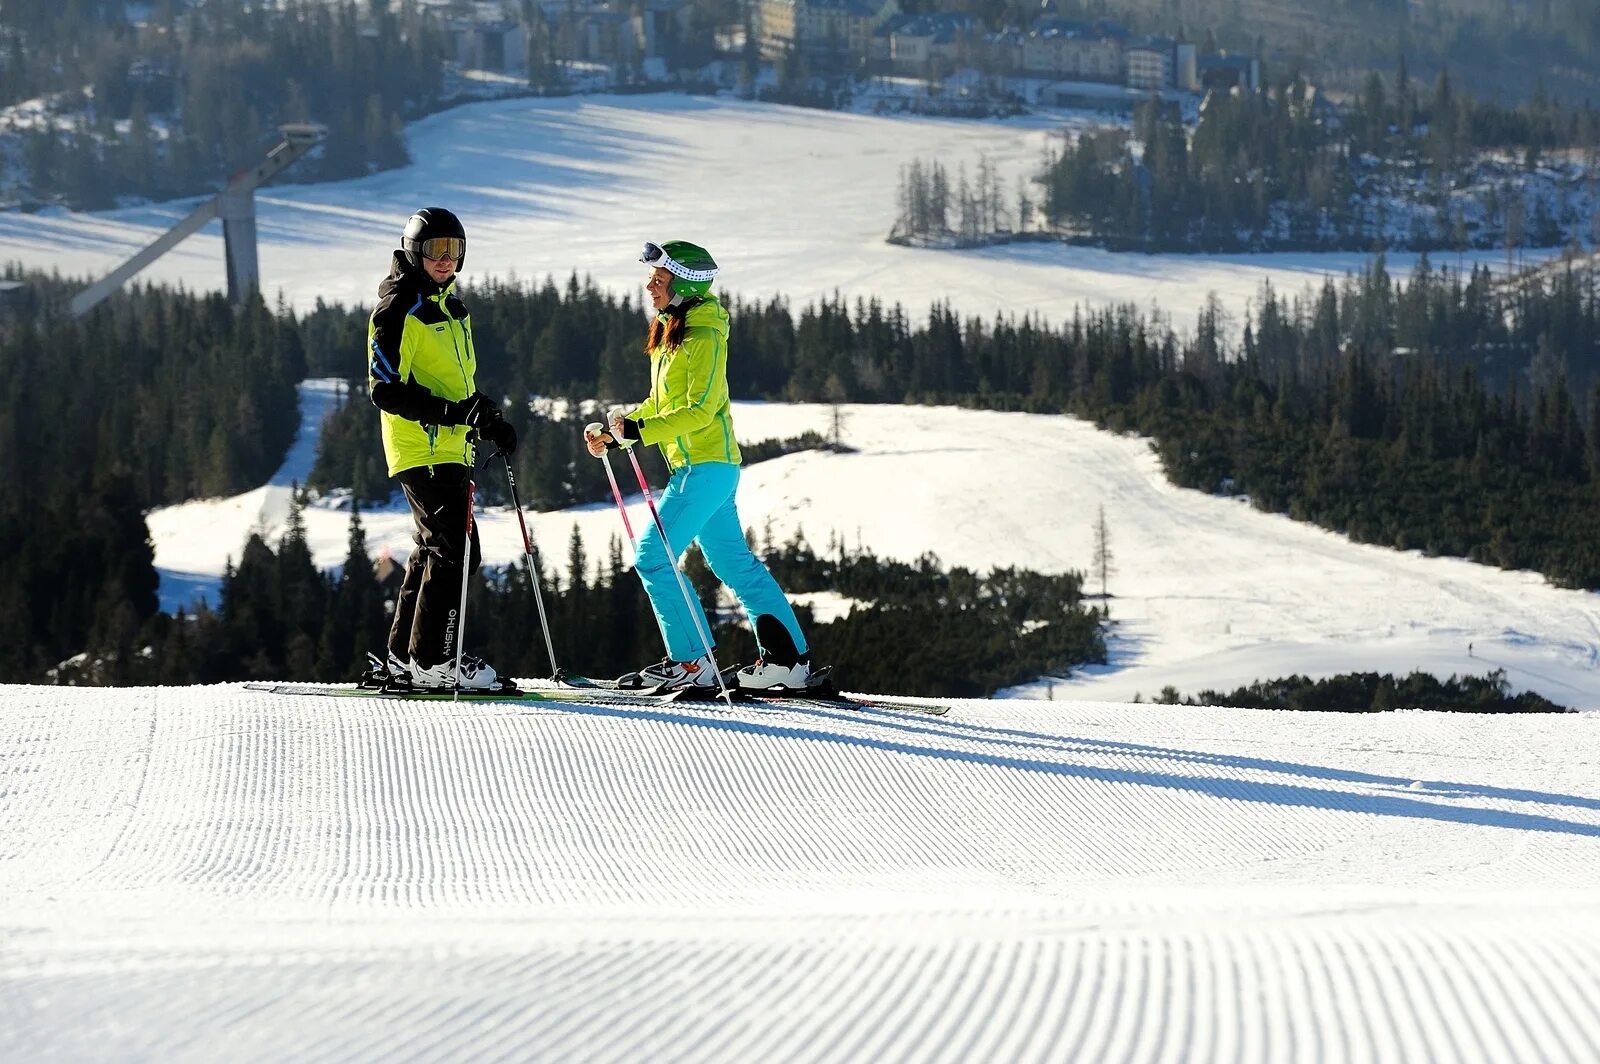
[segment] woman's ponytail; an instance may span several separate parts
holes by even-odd
[[[703,298],[698,297],[677,305],[671,306],[652,320],[644,349],[645,353],[661,348],[671,350],[681,346],[686,328],[686,317],[688,310],[702,302]]]

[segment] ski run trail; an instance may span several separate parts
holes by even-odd
[[[462,703],[282,696],[230,685],[182,689],[0,688],[0,1057],[8,1061],[109,1060],[198,1061],[990,1061],[1594,1061],[1600,1057],[1600,712],[1500,717],[1400,712],[1374,716],[1271,713],[1086,702],[958,701],[947,715],[749,706]]]

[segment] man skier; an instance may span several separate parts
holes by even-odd
[[[453,213],[441,207],[424,207],[410,217],[380,288],[368,329],[368,375],[371,401],[381,410],[381,431],[389,475],[397,478],[414,515],[416,546],[408,559],[388,639],[388,682],[430,689],[491,690],[498,686],[495,670],[476,656],[460,655],[460,675],[456,672],[462,582],[476,572],[481,557],[476,526],[472,528],[468,558],[469,497],[475,440],[484,438],[508,455],[515,451],[518,437],[493,400],[475,388],[476,363],[469,312],[454,291],[456,275],[464,263],[466,240],[463,225]]]

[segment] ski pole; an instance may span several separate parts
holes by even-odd
[[[465,629],[465,622],[469,575],[475,487],[474,482],[469,478],[468,484],[467,501],[466,537],[464,543],[461,578],[461,589],[456,636],[456,647],[453,701],[458,701],[461,688],[461,668]]]
[[[688,583],[678,564],[678,554],[673,550],[649,485],[636,456],[631,448],[625,448],[637,477],[638,482],[644,493],[656,528],[669,557],[669,561],[691,617],[714,670],[725,701],[732,708],[731,695],[717,663],[701,606],[691,593]]]
[[[614,471],[609,459],[609,450],[602,450],[600,456],[604,464],[607,476],[617,508],[637,561],[637,542]],[[586,426],[586,436],[592,435],[597,436],[605,432],[604,426],[599,421]],[[656,617],[658,628],[661,634],[664,648],[670,657],[670,650],[667,646],[666,635],[659,616]]]
[[[631,544],[635,544],[635,537],[617,481],[609,459],[609,452],[602,452],[601,456],[605,466],[607,477],[627,534]]]
[[[499,454],[504,463],[511,498],[518,517],[528,563],[529,576],[533,586],[541,627],[552,667],[551,680],[561,680],[562,672],[557,663],[538,575],[535,571],[533,552],[529,533],[516,491],[513,470],[508,456],[502,450]]]

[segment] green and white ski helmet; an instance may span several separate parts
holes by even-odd
[[[708,251],[699,245],[679,240],[659,244],[646,242],[640,261],[652,268],[665,268],[675,277],[669,289],[674,303],[703,296],[708,292],[719,268]]]

